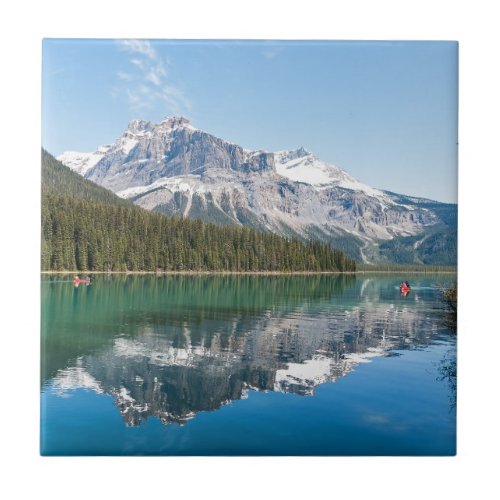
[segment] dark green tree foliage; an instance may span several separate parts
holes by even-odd
[[[260,271],[355,271],[355,262],[340,251],[320,242],[312,241],[308,243],[286,238],[244,227],[222,226],[149,212],[118,198],[114,194],[87,181],[65,167],[47,153],[42,152],[42,270],[121,271],[226,271],[237,272]]]
[[[92,182],[87,180],[64,165],[55,158],[49,153],[42,149],[42,196],[46,194],[63,194],[72,197],[126,206],[130,206],[130,202],[122,199],[110,191]]]
[[[379,249],[381,255],[390,262],[401,264],[421,263],[427,265],[443,265],[456,266],[457,260],[457,229],[443,228],[445,229],[437,229],[435,233],[431,233],[426,237],[422,239],[422,235],[401,237],[397,237],[389,241],[380,244]],[[415,244],[421,240],[421,244],[415,249]]]
[[[80,199],[75,199],[65,195],[43,195],[43,233],[42,262],[43,270],[131,271],[178,271],[191,270],[214,271],[355,271],[354,261],[326,244],[318,242],[303,243],[297,240],[290,240],[244,227],[220,226],[178,217],[170,218],[134,207],[127,207]]]

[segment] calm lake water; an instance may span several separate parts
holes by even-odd
[[[93,284],[74,286],[69,276],[43,276],[42,281],[41,447],[43,455],[454,455],[456,447],[456,337],[447,326],[437,286],[447,286],[455,279],[452,275],[406,275],[414,289],[404,298],[398,291],[398,275],[314,276],[96,276]]]

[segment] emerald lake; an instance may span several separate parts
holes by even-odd
[[[212,275],[208,276],[174,275],[96,275],[92,284],[75,286],[70,275],[41,275],[42,322],[41,329],[41,451],[42,455],[234,455],[447,456],[456,454],[456,336],[447,323],[439,288],[455,282],[455,275],[358,274],[354,275]],[[406,296],[401,296],[398,284],[408,278],[413,290]]]

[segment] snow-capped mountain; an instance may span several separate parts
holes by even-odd
[[[57,158],[76,172],[145,208],[171,215],[175,214],[220,223],[243,224],[284,235],[306,238],[318,238],[336,244],[356,257],[366,260],[377,254],[378,243],[404,237],[422,235],[413,245],[427,236],[429,228],[441,227],[443,221],[435,207],[445,204],[399,195],[371,187],[362,183],[337,166],[324,162],[303,148],[288,151],[272,152],[246,149],[195,128],[183,117],[170,117],[158,124],[134,119],[114,144],[102,146],[92,153],[65,152]]]

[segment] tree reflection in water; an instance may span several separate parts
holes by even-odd
[[[451,410],[456,410],[457,394],[457,362],[456,349],[453,350],[449,350],[440,362],[439,365],[438,370],[440,374],[439,381],[446,381],[448,384],[450,392],[450,406]]]

